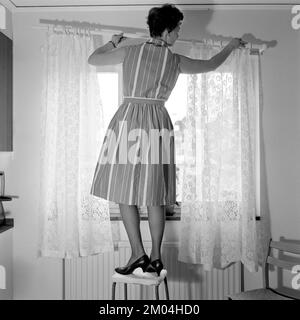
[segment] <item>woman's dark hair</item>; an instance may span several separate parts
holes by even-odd
[[[171,4],[165,4],[160,7],[153,7],[149,12],[147,20],[147,24],[148,24],[151,37],[161,36],[162,32],[166,29],[170,32],[177,27],[178,24],[184,17],[181,11]]]

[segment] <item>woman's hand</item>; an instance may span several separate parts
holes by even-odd
[[[233,49],[244,48],[247,43],[247,42],[242,40],[242,38],[233,38],[229,43],[229,44]]]
[[[116,48],[118,44],[122,41],[126,39],[126,37],[123,37],[123,31],[122,33],[115,35],[112,36],[111,40],[113,43]]]

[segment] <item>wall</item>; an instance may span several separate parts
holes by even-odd
[[[238,37],[245,33],[254,35],[258,39],[266,41],[277,40],[276,46],[268,49],[262,57],[262,69],[264,101],[262,116],[264,158],[266,170],[262,182],[266,187],[267,192],[263,196],[266,209],[268,204],[271,213],[273,238],[277,239],[283,235],[289,238],[299,238],[300,222],[299,207],[300,198],[297,193],[300,185],[300,124],[299,106],[300,102],[299,80],[300,70],[300,32],[292,29],[290,23],[291,17],[290,8],[270,9],[245,9],[233,10],[219,9],[215,11],[185,11],[185,18],[181,33],[183,38],[199,38],[210,34]],[[41,12],[18,12],[13,15],[14,37],[14,108],[15,112],[14,133],[14,153],[7,167],[7,187],[9,193],[21,196],[8,205],[15,220],[14,243],[14,299],[62,299],[62,264],[60,260],[43,258],[37,258],[37,231],[39,180],[39,160],[40,144],[39,140],[42,79],[42,56],[41,47],[45,39],[45,30],[34,29],[39,23],[39,19],[56,19],[70,21],[74,20],[100,23],[106,25],[132,26],[145,29],[145,19],[147,11],[123,11]],[[256,274],[246,273],[246,288],[259,285],[260,277]],[[174,51],[180,49],[175,47]]]
[[[0,290],[0,299],[9,299],[13,295],[12,280],[12,270],[9,270],[9,268],[12,268],[12,260],[10,255],[13,248],[13,230],[3,232],[0,236],[1,239],[0,248],[1,257],[3,260],[2,262],[6,264],[7,282],[7,288],[4,290]],[[6,175],[11,169],[13,158],[13,153],[9,152],[0,152],[0,171],[5,171]],[[12,13],[7,9],[5,7],[6,13],[6,29],[1,29],[0,31],[4,34],[11,39],[13,39],[12,17]],[[5,243],[6,247],[3,247]]]

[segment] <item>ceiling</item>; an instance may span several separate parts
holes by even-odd
[[[0,0],[2,4],[13,11],[20,9],[27,9],[29,10],[35,8],[57,8],[80,7],[91,7],[95,6],[99,7],[103,6],[108,7],[124,6],[128,7],[147,6],[160,5],[169,2],[179,6],[212,5],[259,5],[269,5],[273,4],[278,5],[293,5],[299,3],[299,0],[265,0],[261,1],[257,0],[177,0],[173,1],[161,0]]]

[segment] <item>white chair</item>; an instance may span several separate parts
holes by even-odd
[[[169,300],[169,296],[167,280],[167,270],[163,269],[160,273],[160,276],[155,276],[149,273],[143,273],[142,268],[138,268],[134,270],[133,274],[125,275],[120,274],[116,272],[112,275],[112,300],[115,300],[115,291],[116,283],[124,283],[124,300],[128,300],[127,291],[127,284],[132,284],[146,286],[155,286],[155,294],[156,300],[159,300],[159,286],[163,281],[165,286],[165,290],[166,300]]]

